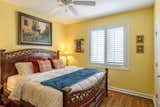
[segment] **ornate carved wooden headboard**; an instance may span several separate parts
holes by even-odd
[[[17,74],[17,71],[15,67],[15,63],[18,62],[25,62],[29,61],[29,59],[47,58],[49,58],[54,57],[59,58],[59,51],[54,51],[42,49],[22,49],[24,50],[20,50],[9,52],[5,52],[5,50],[0,50],[0,75],[1,73],[0,77],[1,83],[5,83],[6,82],[8,77],[13,75]]]

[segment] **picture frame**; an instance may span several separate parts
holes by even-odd
[[[144,35],[137,35],[136,39],[136,43],[144,43]]]
[[[18,12],[18,45],[37,45],[52,46],[52,23],[46,20],[33,16],[20,12]]]
[[[136,49],[136,53],[144,53],[144,46],[142,45],[137,45]]]
[[[83,53],[84,51],[84,39],[76,39],[75,42],[75,52],[79,53]]]

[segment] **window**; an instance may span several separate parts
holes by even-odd
[[[113,25],[102,28],[96,29],[91,30],[90,33],[90,64],[103,65],[107,66],[108,68],[119,69],[127,69],[128,67],[128,31],[128,25],[126,24],[121,24],[117,25]]]
[[[91,45],[91,55],[90,59],[92,63],[97,64],[104,64],[105,62],[105,30],[101,29],[103,30],[100,29],[99,30],[95,30],[91,32],[91,36],[92,35],[90,39],[91,43],[90,47]]]

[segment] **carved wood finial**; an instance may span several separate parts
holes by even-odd
[[[0,53],[6,52],[5,51],[5,49],[0,49]]]
[[[71,92],[72,89],[69,87],[65,87],[62,89],[63,93],[66,93],[64,94]]]
[[[105,68],[105,70],[107,73],[109,69],[107,68]]]
[[[108,73],[109,69],[107,68],[105,68],[106,74],[106,82],[105,86],[106,90],[106,96],[108,96]]]

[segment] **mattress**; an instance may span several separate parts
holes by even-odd
[[[37,107],[53,107],[54,104],[54,107],[63,107],[63,93],[60,91],[56,89],[46,86],[41,85],[40,82],[53,78],[74,72],[78,71],[76,70],[84,69],[80,67],[70,66],[64,68],[42,73],[36,73],[32,75],[29,75],[25,77],[21,80],[20,81],[17,86],[11,93],[9,97],[10,99],[15,100],[19,100],[21,99],[32,104],[33,105]],[[89,88],[95,84],[101,79],[102,79],[105,73],[104,72],[100,72],[90,77],[71,86],[70,87],[72,90],[72,92],[77,92],[75,91],[83,90]],[[17,80],[17,76],[12,78],[16,78]]]

